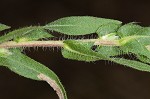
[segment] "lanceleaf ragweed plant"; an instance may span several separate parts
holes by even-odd
[[[23,49],[27,47],[61,47],[61,51],[64,58],[75,60],[88,62],[92,61],[105,60],[113,62],[136,69],[142,71],[150,72],[150,27],[143,27],[133,22],[123,25],[122,22],[116,20],[101,18],[86,16],[75,16],[69,17],[62,18],[50,23],[43,26],[33,26],[21,28],[10,32],[0,37],[0,65],[5,66],[14,72],[22,76],[35,80],[40,80],[48,82],[50,85],[56,92],[60,99],[68,99],[64,88],[56,74],[45,66],[38,62],[30,58],[22,53]],[[93,39],[69,39],[63,40],[48,40],[48,38],[53,38],[52,31],[58,32],[66,35],[79,36],[95,33],[99,36]],[[10,27],[0,23],[0,31],[11,28]],[[124,56],[130,55],[132,54],[137,58],[133,60]],[[91,49],[94,45],[95,49]]]

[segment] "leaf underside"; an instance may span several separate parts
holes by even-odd
[[[5,66],[11,70],[12,71],[18,74],[27,78],[29,78],[35,80],[43,80],[43,78],[40,79],[38,76],[42,74],[43,75],[44,75],[49,78],[51,82],[50,83],[54,89],[60,89],[55,91],[57,91],[57,93],[61,93],[57,95],[63,99],[67,99],[66,93],[59,79],[55,73],[43,65],[38,62],[37,62],[30,58],[20,52],[20,50],[16,49],[11,49],[10,52],[11,54],[7,56],[3,57],[0,57],[0,65]]]

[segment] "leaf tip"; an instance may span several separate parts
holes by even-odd
[[[62,90],[58,84],[57,85],[56,81],[45,75],[41,73],[38,75],[36,76],[41,80],[46,81],[56,92],[59,98],[60,99],[66,99],[64,94]]]

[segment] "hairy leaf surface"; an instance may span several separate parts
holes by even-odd
[[[22,36],[31,32],[35,29],[37,29],[37,27],[26,27],[24,28],[18,29],[10,32],[5,35],[0,37],[0,43],[1,43],[14,39]]]
[[[96,32],[99,36],[103,36],[108,34],[111,33],[116,32],[121,25],[122,24],[109,23],[101,26],[100,26]]]
[[[136,35],[141,35],[150,36],[150,27],[145,27],[143,28],[136,33]]]
[[[44,80],[48,82],[54,89],[55,90],[56,90],[58,95],[60,99],[67,99],[67,97],[64,89],[60,81],[59,80],[59,79],[55,73],[43,65],[26,56],[27,55],[23,55],[19,50],[14,49],[12,50],[11,50],[9,55],[5,57],[3,56],[0,57],[0,65],[6,66],[7,67],[14,72],[18,74],[27,78],[29,78],[35,80]]]
[[[83,43],[75,41],[67,40],[68,41],[64,41],[64,49],[62,50],[62,54],[65,58],[81,61],[88,61],[86,62],[91,61],[93,61],[100,60],[104,58],[104,56],[98,53],[93,51],[91,48],[93,44],[85,43]]]
[[[143,55],[137,55],[137,58],[141,61],[145,63],[149,63],[150,65],[150,59]]]
[[[34,41],[44,38],[44,39],[52,37],[54,37],[54,36],[50,34],[45,30],[41,28],[42,29],[35,29],[33,30],[29,33],[24,35],[24,36],[16,38],[15,41],[20,42],[21,40],[30,41]]]
[[[150,66],[147,64],[140,62],[132,60],[125,59],[121,58],[114,58],[110,60],[119,64],[127,66],[132,68],[135,69],[142,71],[150,72]]]
[[[120,27],[118,31],[117,32],[120,37],[124,37],[134,35],[140,31],[143,27],[140,26],[136,24],[132,23],[127,23],[129,24],[126,24]]]
[[[69,35],[82,35],[94,33],[98,30],[98,28],[106,24],[111,23],[117,24],[121,24],[121,22],[116,20],[101,18],[86,16],[74,16],[70,17],[67,17],[59,19],[46,25],[44,28],[47,29],[55,31]]]
[[[115,46],[116,47],[112,46],[99,46],[98,48],[97,46],[96,52],[103,54],[103,55],[108,57],[112,56],[123,55],[124,54],[121,50],[120,48]]]
[[[149,58],[150,58],[150,51],[146,48],[147,47],[138,41],[139,40],[134,39],[132,40],[128,42],[127,42],[120,47],[123,51],[128,53],[129,52],[139,55],[143,55]]]
[[[1,31],[11,28],[8,26],[0,23],[0,31]]]

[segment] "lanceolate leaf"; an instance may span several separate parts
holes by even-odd
[[[141,43],[137,41],[139,40],[134,39],[133,40],[129,40],[131,41],[124,43],[126,44],[121,45],[120,49],[121,48],[124,52],[129,52],[139,55],[143,55],[148,57],[149,59],[150,57],[150,51],[145,47],[147,46],[145,46]]]
[[[6,29],[9,29],[10,27],[0,23],[0,31],[2,31]]]
[[[27,41],[34,41],[45,38],[45,39],[48,38],[54,37],[54,36],[50,34],[45,30],[41,28],[42,29],[35,29],[29,33],[24,35],[24,36],[16,38],[15,41],[20,42],[24,40]]]
[[[56,91],[60,99],[67,99],[66,93],[60,81],[55,73],[43,65],[37,62],[25,55],[21,53],[21,48],[16,49],[15,47],[19,47],[40,46],[46,44],[46,46],[59,46],[63,47],[62,52],[63,57],[74,60],[90,62],[90,61],[105,60],[112,61],[116,63],[130,67],[138,70],[150,72],[150,27],[143,27],[134,23],[129,23],[122,26],[121,22],[116,20],[101,18],[86,16],[73,16],[71,17],[67,17],[59,19],[44,26],[32,26],[19,29],[10,32],[5,35],[0,37],[0,65],[7,67],[14,72],[22,76],[35,80],[43,80],[48,82]],[[94,33],[98,34],[99,38],[95,39],[78,40],[74,40],[52,41],[45,42],[41,41],[36,41],[45,38],[54,37],[46,31],[47,30],[58,32],[68,35],[84,35]],[[122,58],[116,58],[123,54],[128,54],[130,53],[136,56],[137,60],[138,61]],[[10,28],[11,27],[1,24],[0,25],[0,31]],[[93,46],[98,48],[92,50]]]
[[[24,28],[18,29],[8,33],[5,35],[0,37],[0,43],[2,43],[13,39],[19,37],[23,35],[31,32],[32,30],[33,32],[33,28],[31,27],[26,27]]]
[[[136,35],[141,35],[150,36],[150,27],[145,27],[143,28],[136,33]]]
[[[150,45],[150,36],[145,36],[147,37],[141,37],[136,40],[144,46]]]
[[[103,36],[108,34],[111,33],[116,32],[120,26],[122,24],[111,23],[110,23],[100,26],[96,32],[99,36]]]
[[[46,29],[47,29],[63,33],[69,35],[82,35],[94,33],[98,30],[98,28],[104,25],[109,23],[114,24],[112,23],[117,24],[121,24],[121,22],[116,20],[101,18],[86,16],[79,16],[81,17],[75,16],[71,16],[73,17],[68,17],[62,18],[50,23],[43,27]]]
[[[62,50],[62,54],[65,58],[81,61],[94,61],[99,60],[104,58],[104,56],[98,53],[94,52],[91,48],[93,44],[83,43],[75,41],[67,40],[68,41],[64,41],[64,49]]]
[[[150,72],[150,66],[147,64],[140,62],[132,60],[125,59],[121,58],[113,58],[110,60],[119,64],[127,66],[141,71],[145,71]]]
[[[145,63],[149,63],[150,65],[150,59],[143,55],[137,55],[137,58],[141,61]]]
[[[108,57],[113,56],[123,55],[124,54],[119,47],[113,46],[98,46],[96,50],[96,52],[103,54],[103,55]]]
[[[140,26],[136,24],[132,23],[127,23],[129,24],[126,24],[120,27],[118,31],[117,32],[120,37],[124,37],[134,35],[140,31],[143,27]]]
[[[34,27],[30,26],[32,27],[27,27],[15,30],[10,32],[5,35],[0,37],[0,43],[2,43],[16,38],[24,36],[26,34],[28,34],[41,27],[35,27],[37,26]]]
[[[63,87],[56,74],[52,71],[43,65],[24,55],[18,50],[13,49],[13,50],[10,51],[8,55],[4,55],[0,57],[0,65],[6,66],[7,67],[14,72],[22,76],[35,80],[44,80],[48,82],[54,89],[57,93],[60,99],[67,99],[66,93]],[[2,53],[8,54],[7,50],[8,51],[6,48],[7,51],[0,51]]]

